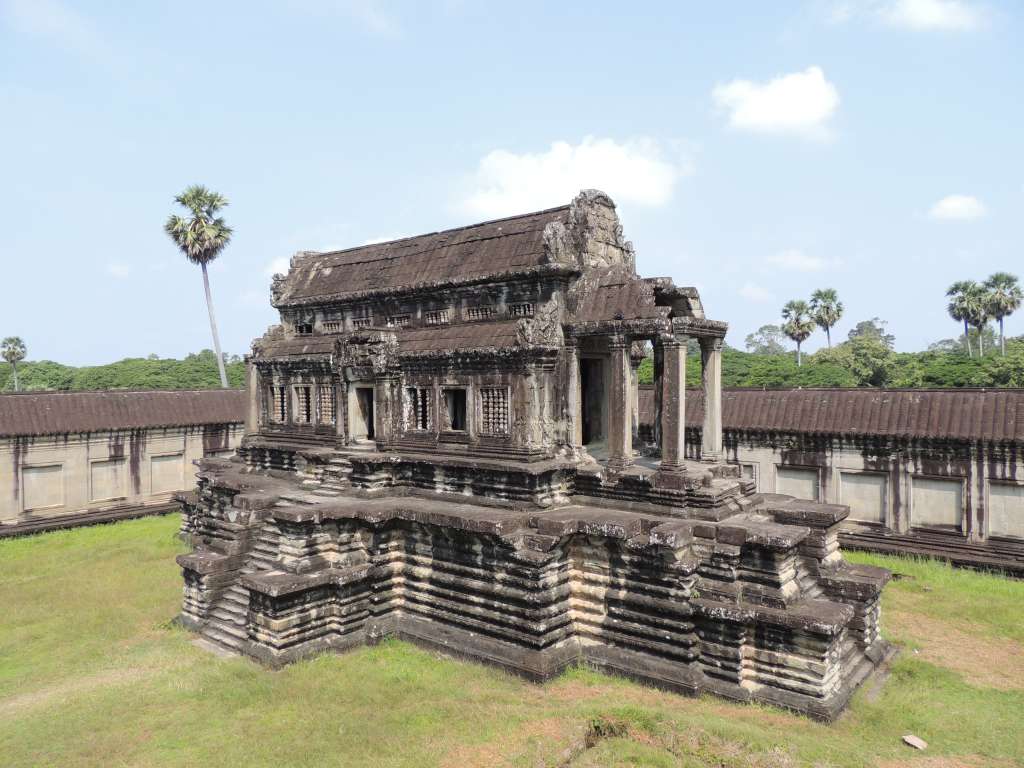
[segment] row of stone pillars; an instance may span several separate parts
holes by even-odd
[[[655,339],[662,361],[659,378],[656,371],[655,387],[660,391],[661,411],[660,433],[662,458],[659,473],[669,475],[683,473],[685,459],[686,367],[688,336],[672,335]],[[633,376],[630,360],[631,341],[625,336],[611,336],[609,340],[610,362],[610,380],[608,410],[608,469],[620,471],[633,464],[632,426]],[[702,434],[701,461],[718,463],[723,460],[721,375],[723,338],[716,336],[698,337],[702,359],[702,383],[705,405]],[[580,411],[580,362],[578,346],[571,344],[568,406],[571,420],[571,440],[575,448],[581,447]]]

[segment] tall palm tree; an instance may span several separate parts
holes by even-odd
[[[988,292],[987,302],[989,314],[997,320],[999,325],[1000,346],[1002,356],[1006,355],[1004,324],[1004,318],[1018,309],[1024,300],[1024,294],[1017,276],[1004,272],[998,272],[991,275],[984,283],[984,287]]]
[[[217,213],[222,208],[228,205],[228,200],[222,195],[199,185],[192,185],[174,199],[177,203],[185,207],[192,216],[185,218],[172,214],[164,225],[165,231],[190,261],[201,266],[206,300],[221,384],[226,389],[228,385],[214,312],[207,267],[230,242],[232,230]]]
[[[973,323],[977,314],[980,295],[983,291],[975,281],[969,280],[961,280],[951,285],[945,294],[949,300],[946,310],[953,319],[963,323],[965,340],[969,357],[973,356],[969,332],[970,327]]]
[[[838,298],[837,291],[831,288],[815,290],[811,297],[810,306],[811,319],[826,332],[828,348],[831,349],[830,329],[836,325],[842,315],[845,308]]]
[[[802,358],[801,345],[811,334],[816,324],[810,317],[810,308],[806,302],[801,300],[794,300],[787,303],[782,310],[782,317],[785,322],[782,327],[783,333],[797,344],[797,358],[798,366],[802,366]]]
[[[0,343],[0,353],[7,362],[12,366],[14,390],[19,392],[19,384],[17,367],[17,363],[24,359],[26,355],[26,346],[24,342],[20,337],[12,336],[3,339]]]
[[[988,302],[988,294],[983,285],[978,285],[975,293],[972,297],[972,302],[975,309],[972,318],[972,324],[976,327],[979,349],[979,357],[984,357],[984,333],[991,318]]]

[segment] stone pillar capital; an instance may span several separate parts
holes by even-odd
[[[718,352],[722,350],[724,345],[724,338],[717,336],[711,336],[707,337],[700,337],[699,341],[702,351],[709,352]]]

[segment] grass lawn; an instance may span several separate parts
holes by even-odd
[[[881,564],[905,575],[886,589],[884,631],[903,648],[885,685],[859,691],[848,713],[830,727],[772,708],[732,704],[709,697],[688,699],[579,669],[541,687],[483,666],[444,659],[401,642],[316,658],[274,673],[241,658],[220,659],[192,645],[192,635],[169,624],[179,607],[181,584],[173,556],[183,549],[175,537],[178,519],[172,515],[0,542],[0,766],[346,766],[683,766],[999,766],[1024,765],[1024,582],[947,568],[940,564],[852,553],[851,559]],[[930,744],[922,754],[900,742],[904,733],[915,733]],[[588,734],[590,749],[579,748]]]

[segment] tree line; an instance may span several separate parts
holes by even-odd
[[[14,371],[17,367],[17,389],[24,390],[167,389],[196,389],[220,387],[219,367],[214,351],[206,350],[188,355],[183,359],[161,358],[154,354],[144,358],[129,358],[104,365],[75,367],[48,360],[24,362],[24,345],[21,358],[15,363],[0,367],[0,391],[16,391]],[[226,378],[230,387],[245,386],[245,364],[239,356],[225,356],[223,361]],[[3,342],[4,358],[8,359],[6,354],[7,344]]]

